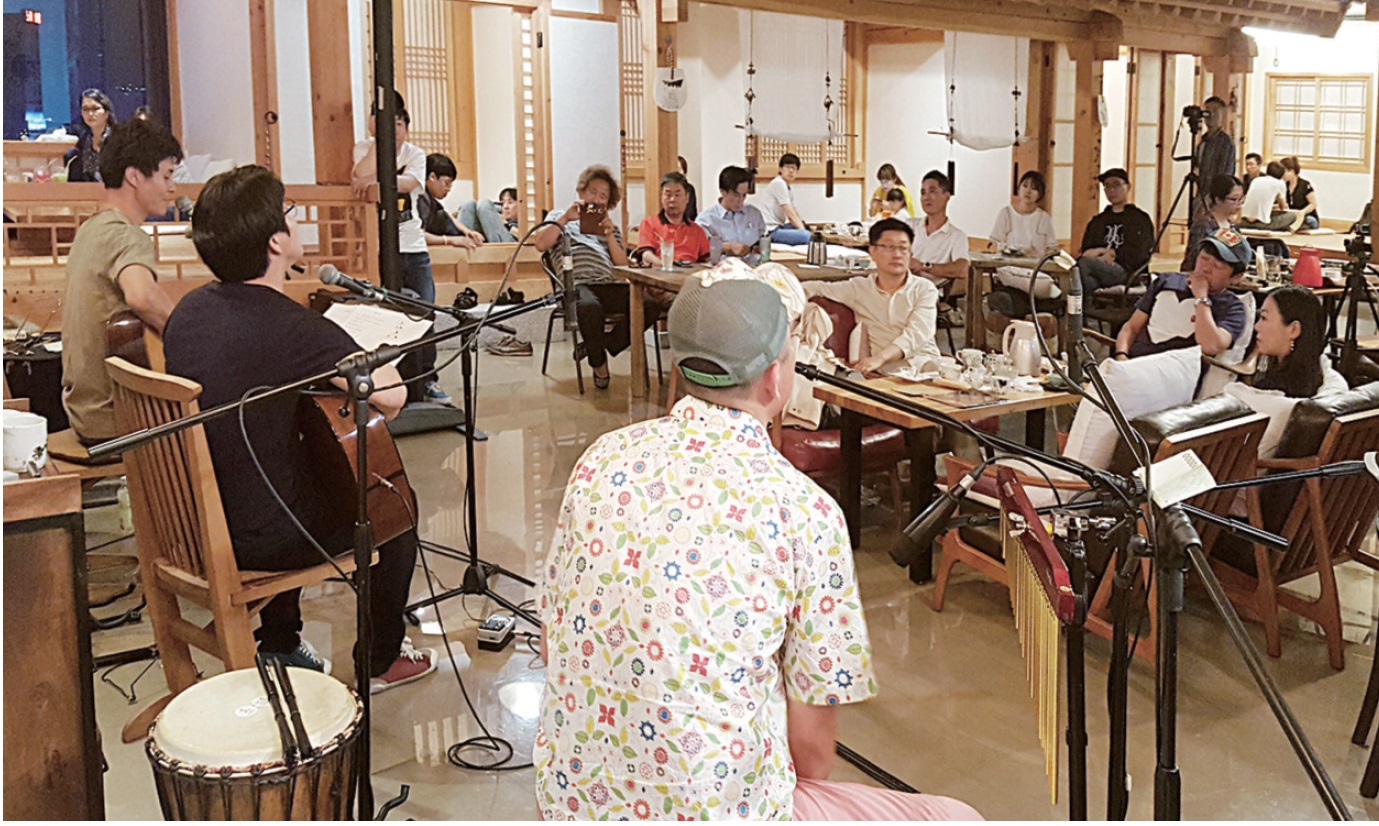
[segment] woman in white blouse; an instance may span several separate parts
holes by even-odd
[[[1014,249],[1027,256],[1040,257],[1058,246],[1050,214],[1039,207],[1048,187],[1041,172],[1030,170],[1021,177],[1016,192],[1011,201],[999,211],[989,238],[1001,250]]]

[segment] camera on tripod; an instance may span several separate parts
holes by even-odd
[[[1189,104],[1183,108],[1182,114],[1182,118],[1187,121],[1191,131],[1194,135],[1201,130],[1204,114],[1203,108],[1194,104]]]
[[[1345,247],[1348,254],[1354,257],[1362,257],[1367,258],[1372,255],[1373,250],[1370,239],[1372,235],[1372,203],[1367,203],[1358,221],[1354,223],[1350,229],[1352,236],[1346,243]]]

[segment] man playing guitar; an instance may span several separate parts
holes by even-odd
[[[167,371],[202,384],[202,408],[236,401],[252,389],[288,383],[327,370],[360,348],[347,333],[327,318],[294,302],[283,291],[286,271],[303,256],[302,243],[280,180],[266,167],[244,166],[213,178],[202,191],[192,221],[192,242],[217,281],[190,293],[176,306],[163,332]],[[334,517],[326,481],[300,439],[297,398],[286,397],[248,406],[242,413],[249,449],[235,414],[218,418],[204,425],[236,558],[244,569],[281,571],[321,564],[320,554],[301,534],[287,511],[333,556],[349,550],[353,540],[350,521]],[[372,573],[371,608],[375,633],[371,653],[372,694],[419,678],[434,670],[435,651],[414,649],[404,634],[404,612],[417,552],[415,527],[379,545],[379,562]],[[255,632],[261,652],[280,656],[288,664],[328,671],[329,665],[301,636],[299,590],[277,596],[261,611],[261,628]],[[374,370],[372,403],[389,419],[405,404],[406,391],[394,366]]]

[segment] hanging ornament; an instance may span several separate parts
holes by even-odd
[[[678,112],[684,107],[687,97],[685,74],[675,64],[675,54],[671,39],[668,35],[666,39],[667,67],[656,67],[653,97],[659,109],[669,112]]]

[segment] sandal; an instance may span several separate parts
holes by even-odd
[[[607,373],[601,377],[597,372],[594,372],[592,377],[595,387],[599,389],[608,389],[611,381],[611,373]]]

